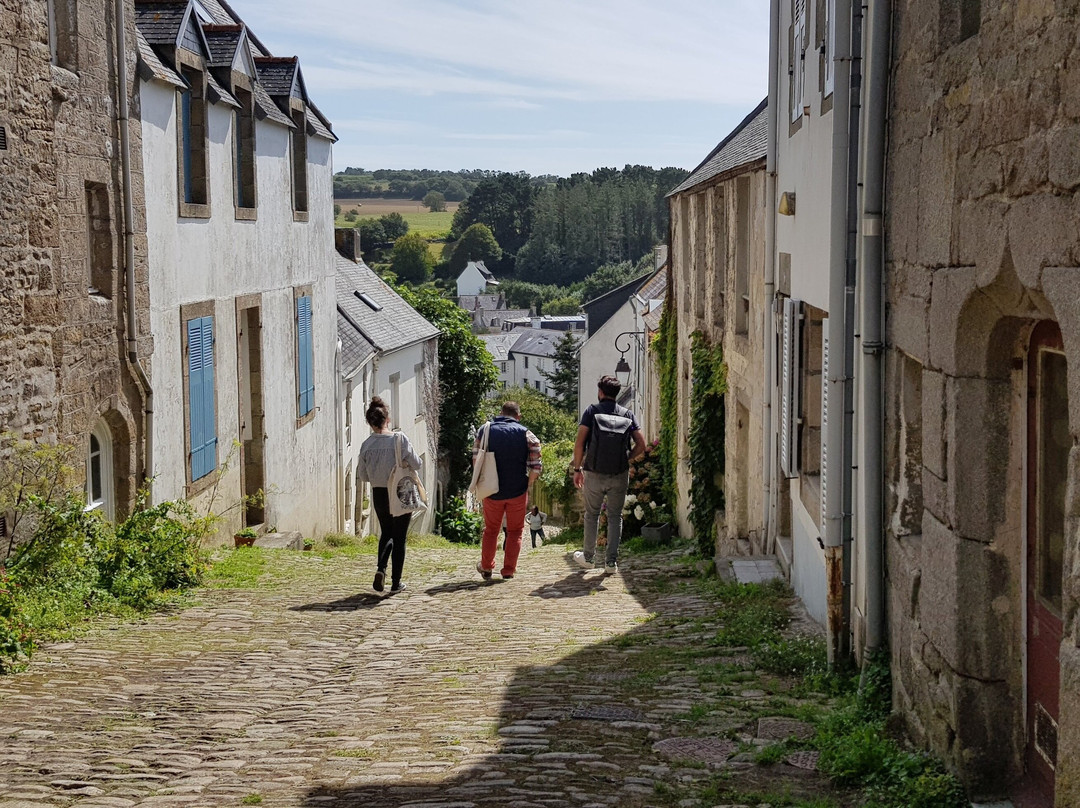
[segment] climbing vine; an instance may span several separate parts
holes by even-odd
[[[657,332],[651,343],[651,349],[656,355],[659,372],[660,428],[659,456],[662,475],[662,487],[664,500],[674,514],[677,508],[676,474],[678,437],[677,424],[678,406],[677,314],[670,295],[666,301]]]
[[[692,336],[691,355],[692,367],[691,410],[689,433],[689,465],[692,479],[690,495],[690,519],[702,556],[711,557],[715,554],[715,514],[724,507],[723,479],[725,470],[725,395],[727,388],[727,371],[721,345],[713,345],[707,336],[698,330]]]

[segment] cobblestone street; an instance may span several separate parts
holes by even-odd
[[[719,628],[705,585],[682,554],[630,556],[613,578],[572,568],[561,545],[524,552],[515,580],[484,582],[475,574],[476,548],[409,549],[406,593],[384,597],[371,592],[372,556],[267,553],[264,573],[249,589],[201,589],[189,607],[139,623],[107,623],[75,641],[42,648],[26,673],[0,679],[0,808],[242,805],[303,806],[709,806],[734,802],[702,796],[711,782],[752,796],[733,804],[798,805],[803,799],[831,793],[818,773],[785,763],[753,765],[746,750],[806,730],[798,721],[758,722],[763,717],[793,715],[806,704],[788,693],[790,682],[757,673],[745,652],[706,644]]]

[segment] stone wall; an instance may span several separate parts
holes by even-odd
[[[1080,84],[1080,45],[1076,2],[982,2],[981,17],[953,20],[940,0],[917,0],[894,6],[887,209],[886,497],[888,605],[896,705],[915,737],[943,756],[977,795],[1004,795],[1023,774],[1027,740],[1024,722],[1024,529],[1027,344],[1034,324],[1047,319],[1059,323],[1069,364],[1080,369]],[[1080,805],[1080,658],[1076,609],[1080,588],[1077,530],[1080,521],[1080,370],[1070,372],[1071,475],[1066,496],[1065,612],[1056,804]]]
[[[59,66],[51,62],[47,3],[42,0],[11,2],[0,3],[0,125],[6,128],[8,148],[0,153],[0,367],[0,425],[21,437],[69,443],[77,448],[80,460],[85,455],[89,432],[100,417],[106,419],[112,432],[117,502],[121,511],[130,503],[141,466],[136,448],[141,439],[141,396],[126,365],[124,335],[123,213],[116,104],[115,38],[111,2],[58,3]],[[142,207],[137,110],[133,110],[132,143],[137,212]],[[140,311],[146,311],[146,285],[138,288]],[[145,285],[145,267],[142,261],[136,266],[138,282]],[[136,240],[138,256],[145,256],[145,238]],[[133,50],[128,60],[129,76],[134,76]],[[133,43],[134,29],[128,20],[128,41]],[[151,347],[148,340],[140,347],[147,356]]]
[[[725,511],[717,520],[717,556],[771,553],[764,545],[763,525],[762,416],[764,359],[763,354],[764,291],[765,173],[756,162],[679,194],[671,200],[673,301],[678,308],[678,415],[679,455],[678,459],[679,521],[683,535],[691,535],[689,520],[690,472],[687,453],[692,382],[691,335],[699,330],[715,344],[722,343],[728,372],[728,391],[725,402],[725,444],[727,472],[724,479]],[[736,294],[737,233],[737,185],[740,176],[749,192],[747,283],[749,310],[746,330],[739,329],[736,307],[742,305],[742,294]]]

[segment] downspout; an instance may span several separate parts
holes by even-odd
[[[861,0],[852,4],[851,54],[848,137],[849,143],[847,177],[848,187],[846,214],[848,226],[845,253],[846,265],[844,323],[844,385],[843,418],[844,452],[842,460],[844,473],[842,538],[844,595],[842,649],[845,656],[850,655],[852,630],[851,616],[855,591],[853,575],[853,531],[855,476],[854,456],[855,428],[855,366],[857,259],[858,253],[859,167],[861,135],[862,63],[864,5]]]
[[[153,501],[151,491],[154,476],[153,459],[153,388],[138,355],[137,312],[135,278],[134,207],[131,173],[131,162],[126,31],[125,0],[115,0],[116,47],[117,51],[118,113],[124,218],[125,286],[127,311],[126,338],[128,359],[134,370],[144,395],[144,482],[149,502]]]
[[[344,419],[343,413],[337,402],[344,402],[351,393],[351,381],[347,382],[343,379],[341,370],[342,364],[342,344],[340,338],[336,342],[334,358],[334,375],[336,392],[335,405],[335,441],[337,477],[335,488],[335,507],[337,515],[337,531],[344,533],[347,516],[344,506],[346,500],[345,483],[346,473],[344,467],[344,454],[342,433],[348,429],[348,423],[343,423]]]
[[[773,375],[775,340],[775,244],[777,205],[776,201],[779,70],[779,0],[771,0],[770,19],[768,119],[768,132],[766,170],[766,207],[764,286],[764,318],[762,339],[764,344],[762,426],[763,529],[766,554],[774,553],[776,545],[775,514],[779,492],[776,488],[776,464],[773,459],[773,416],[772,405],[774,385]]]
[[[864,663],[882,646],[885,627],[884,587],[883,452],[882,368],[883,360],[882,321],[882,297],[884,174],[891,30],[891,8],[888,0],[875,0],[870,5],[866,98],[861,248],[862,278],[860,297],[863,367],[860,389],[863,417],[863,450],[861,459],[865,496],[862,552],[865,560],[866,616]]]
[[[848,381],[846,377],[847,332],[846,319],[848,275],[848,218],[849,172],[852,71],[853,61],[852,22],[853,0],[836,0],[834,91],[831,181],[829,298],[828,340],[829,344],[828,397],[834,408],[845,409]],[[845,606],[846,600],[844,522],[845,489],[849,482],[845,463],[847,436],[846,418],[843,414],[838,425],[834,419],[826,429],[825,442],[827,461],[822,485],[825,502],[823,534],[826,568],[828,661],[833,666],[844,656],[846,643]]]

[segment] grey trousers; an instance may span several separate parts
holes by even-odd
[[[629,477],[628,471],[612,475],[599,474],[587,471],[584,474],[583,494],[585,507],[584,520],[584,541],[583,552],[586,560],[592,561],[596,550],[599,517],[605,500],[607,507],[607,540],[606,563],[613,564],[617,562],[618,550],[621,539],[623,520],[623,509],[628,487]]]

